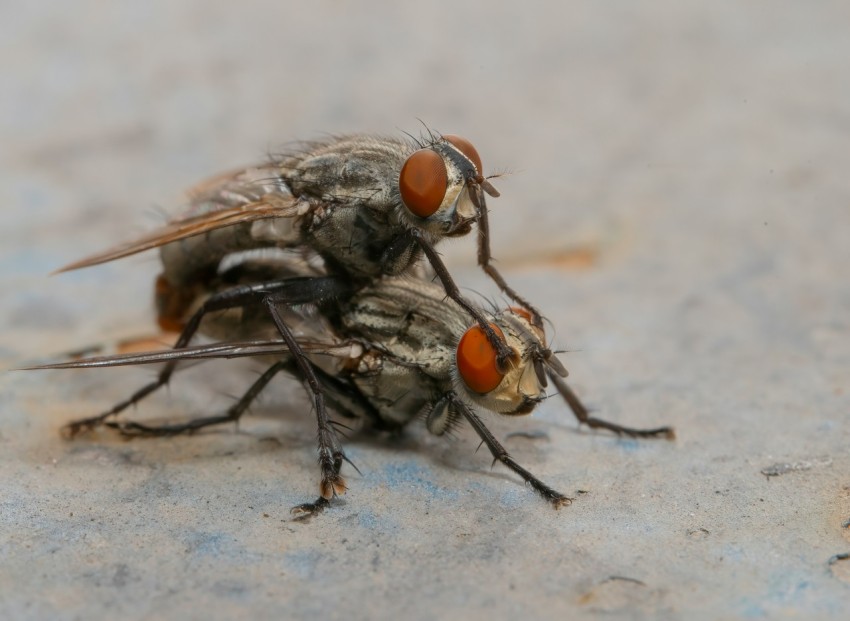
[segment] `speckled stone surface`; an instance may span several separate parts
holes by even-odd
[[[636,442],[578,429],[566,406],[552,397],[531,418],[486,421],[520,463],[577,500],[555,512],[503,468],[494,467],[469,428],[450,441],[431,437],[418,425],[399,438],[357,433],[346,446],[362,475],[347,469],[350,491],[331,510],[307,523],[291,522],[289,508],[316,493],[315,430],[300,386],[281,380],[240,427],[184,438],[126,442],[107,433],[68,443],[57,434],[64,421],[102,411],[151,377],[151,369],[1,373],[0,380],[0,617],[14,619],[290,618],[295,619],[573,619],[845,618],[850,600],[850,561],[828,561],[850,550],[850,385],[850,192],[847,181],[850,134],[850,10],[846,2],[754,2],[723,5],[695,2],[430,3],[416,6],[384,1],[113,3],[6,3],[0,33],[0,167],[0,361],[6,368],[90,345],[154,333],[150,296],[157,265],[154,253],[58,277],[46,274],[64,263],[151,228],[179,203],[179,191],[213,172],[256,161],[285,141],[344,131],[418,131],[418,121],[473,139],[489,170],[511,172],[497,181],[503,197],[490,202],[495,254],[506,277],[547,313],[574,387],[600,416],[635,426],[669,422],[679,431],[676,442]],[[178,376],[168,392],[140,405],[134,417],[160,419],[217,411],[248,385],[257,366],[244,361],[199,366]],[[492,297],[494,288],[475,268],[472,238],[440,247],[464,286]]]

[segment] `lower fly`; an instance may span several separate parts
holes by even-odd
[[[273,356],[277,357],[234,405],[223,413],[165,425],[151,425],[118,417],[127,404],[138,402],[165,382],[158,379],[102,415],[70,423],[66,428],[68,436],[103,425],[129,436],[167,436],[194,432],[207,426],[236,422],[277,373],[285,373],[303,382],[312,400],[317,423],[321,475],[319,499],[293,509],[305,516],[319,511],[347,489],[341,471],[346,458],[334,422],[327,414],[326,407],[346,418],[355,418],[378,429],[397,429],[421,418],[430,432],[439,436],[468,422],[496,460],[513,471],[556,508],[570,503],[572,499],[548,485],[517,463],[485,425],[479,414],[487,412],[508,416],[529,414],[546,396],[546,386],[550,381],[581,424],[627,436],[673,438],[672,428],[634,429],[592,417],[565,381],[566,371],[546,343],[543,332],[525,309],[482,312],[512,355],[512,366],[506,371],[497,364],[497,353],[476,323],[470,327],[466,311],[446,298],[442,288],[420,279],[384,278],[339,301],[294,306],[298,300],[325,299],[319,293],[336,292],[341,285],[332,278],[294,276],[290,268],[284,286],[270,291],[252,284],[209,294],[199,305],[197,324],[209,310],[241,308],[247,324],[240,333],[227,328],[228,335],[278,335],[274,337],[190,347],[186,344],[170,351],[100,357],[50,365],[41,368],[80,368],[165,362],[166,382],[178,361],[245,356]],[[249,262],[239,267],[243,281],[250,283],[257,267]],[[233,316],[219,315],[218,321],[234,321]],[[212,314],[204,324],[217,325]]]

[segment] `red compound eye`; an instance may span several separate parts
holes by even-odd
[[[474,146],[465,138],[455,135],[444,135],[443,138],[455,147],[474,164],[479,175],[483,174],[481,158]]]
[[[413,214],[423,218],[427,218],[436,212],[442,203],[446,193],[448,184],[448,174],[442,156],[430,149],[422,149],[415,152],[407,159],[402,168],[399,177],[399,188],[401,197],[404,204]]]
[[[478,393],[487,393],[495,389],[501,382],[504,375],[496,368],[497,353],[489,341],[480,326],[474,325],[465,332],[458,345],[456,355],[458,370],[462,379],[471,390]],[[489,324],[499,337],[504,340],[503,332],[493,323]]]

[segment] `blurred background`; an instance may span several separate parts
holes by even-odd
[[[640,444],[579,432],[562,404],[549,400],[531,420],[494,422],[502,437],[514,430],[544,430],[551,441],[506,443],[519,461],[561,489],[591,492],[556,514],[479,452],[470,433],[452,444],[356,442],[350,452],[366,465],[344,504],[307,527],[289,525],[287,511],[315,483],[311,424],[295,417],[281,437],[280,420],[254,422],[262,431],[170,441],[126,444],[108,437],[72,444],[60,442],[55,429],[71,418],[95,413],[150,377],[143,372],[6,374],[0,379],[3,509],[0,617],[157,616],[215,602],[217,614],[371,617],[401,613],[411,618],[593,615],[654,618],[748,617],[805,614],[842,618],[850,571],[826,560],[850,547],[843,521],[850,517],[847,378],[850,374],[850,191],[846,180],[850,134],[850,4],[758,0],[732,4],[684,1],[436,2],[412,4],[379,0],[78,2],[2,3],[0,51],[0,360],[6,365],[152,331],[151,284],[158,270],[155,252],[61,277],[46,274],[72,260],[150,229],[181,205],[181,191],[211,174],[255,162],[288,141],[338,132],[419,133],[422,124],[471,139],[502,196],[489,202],[494,254],[510,282],[545,310],[575,387],[604,416],[631,425],[675,424],[677,444]],[[487,296],[496,292],[476,267],[472,236],[440,246],[461,284]],[[202,374],[150,407],[166,416],[217,403]],[[227,376],[217,388],[238,391],[246,379]],[[266,437],[279,437],[288,450],[268,449]],[[769,480],[761,471],[780,464],[789,467]],[[343,607],[330,614],[321,606],[329,596]]]

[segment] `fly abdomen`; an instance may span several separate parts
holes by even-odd
[[[240,223],[226,228],[209,231],[201,235],[180,240],[163,246],[160,251],[163,268],[162,276],[173,286],[178,287],[191,285],[216,273],[219,265],[225,257],[234,253],[257,248],[258,244],[251,231],[252,223]],[[267,247],[274,247],[269,242]]]

